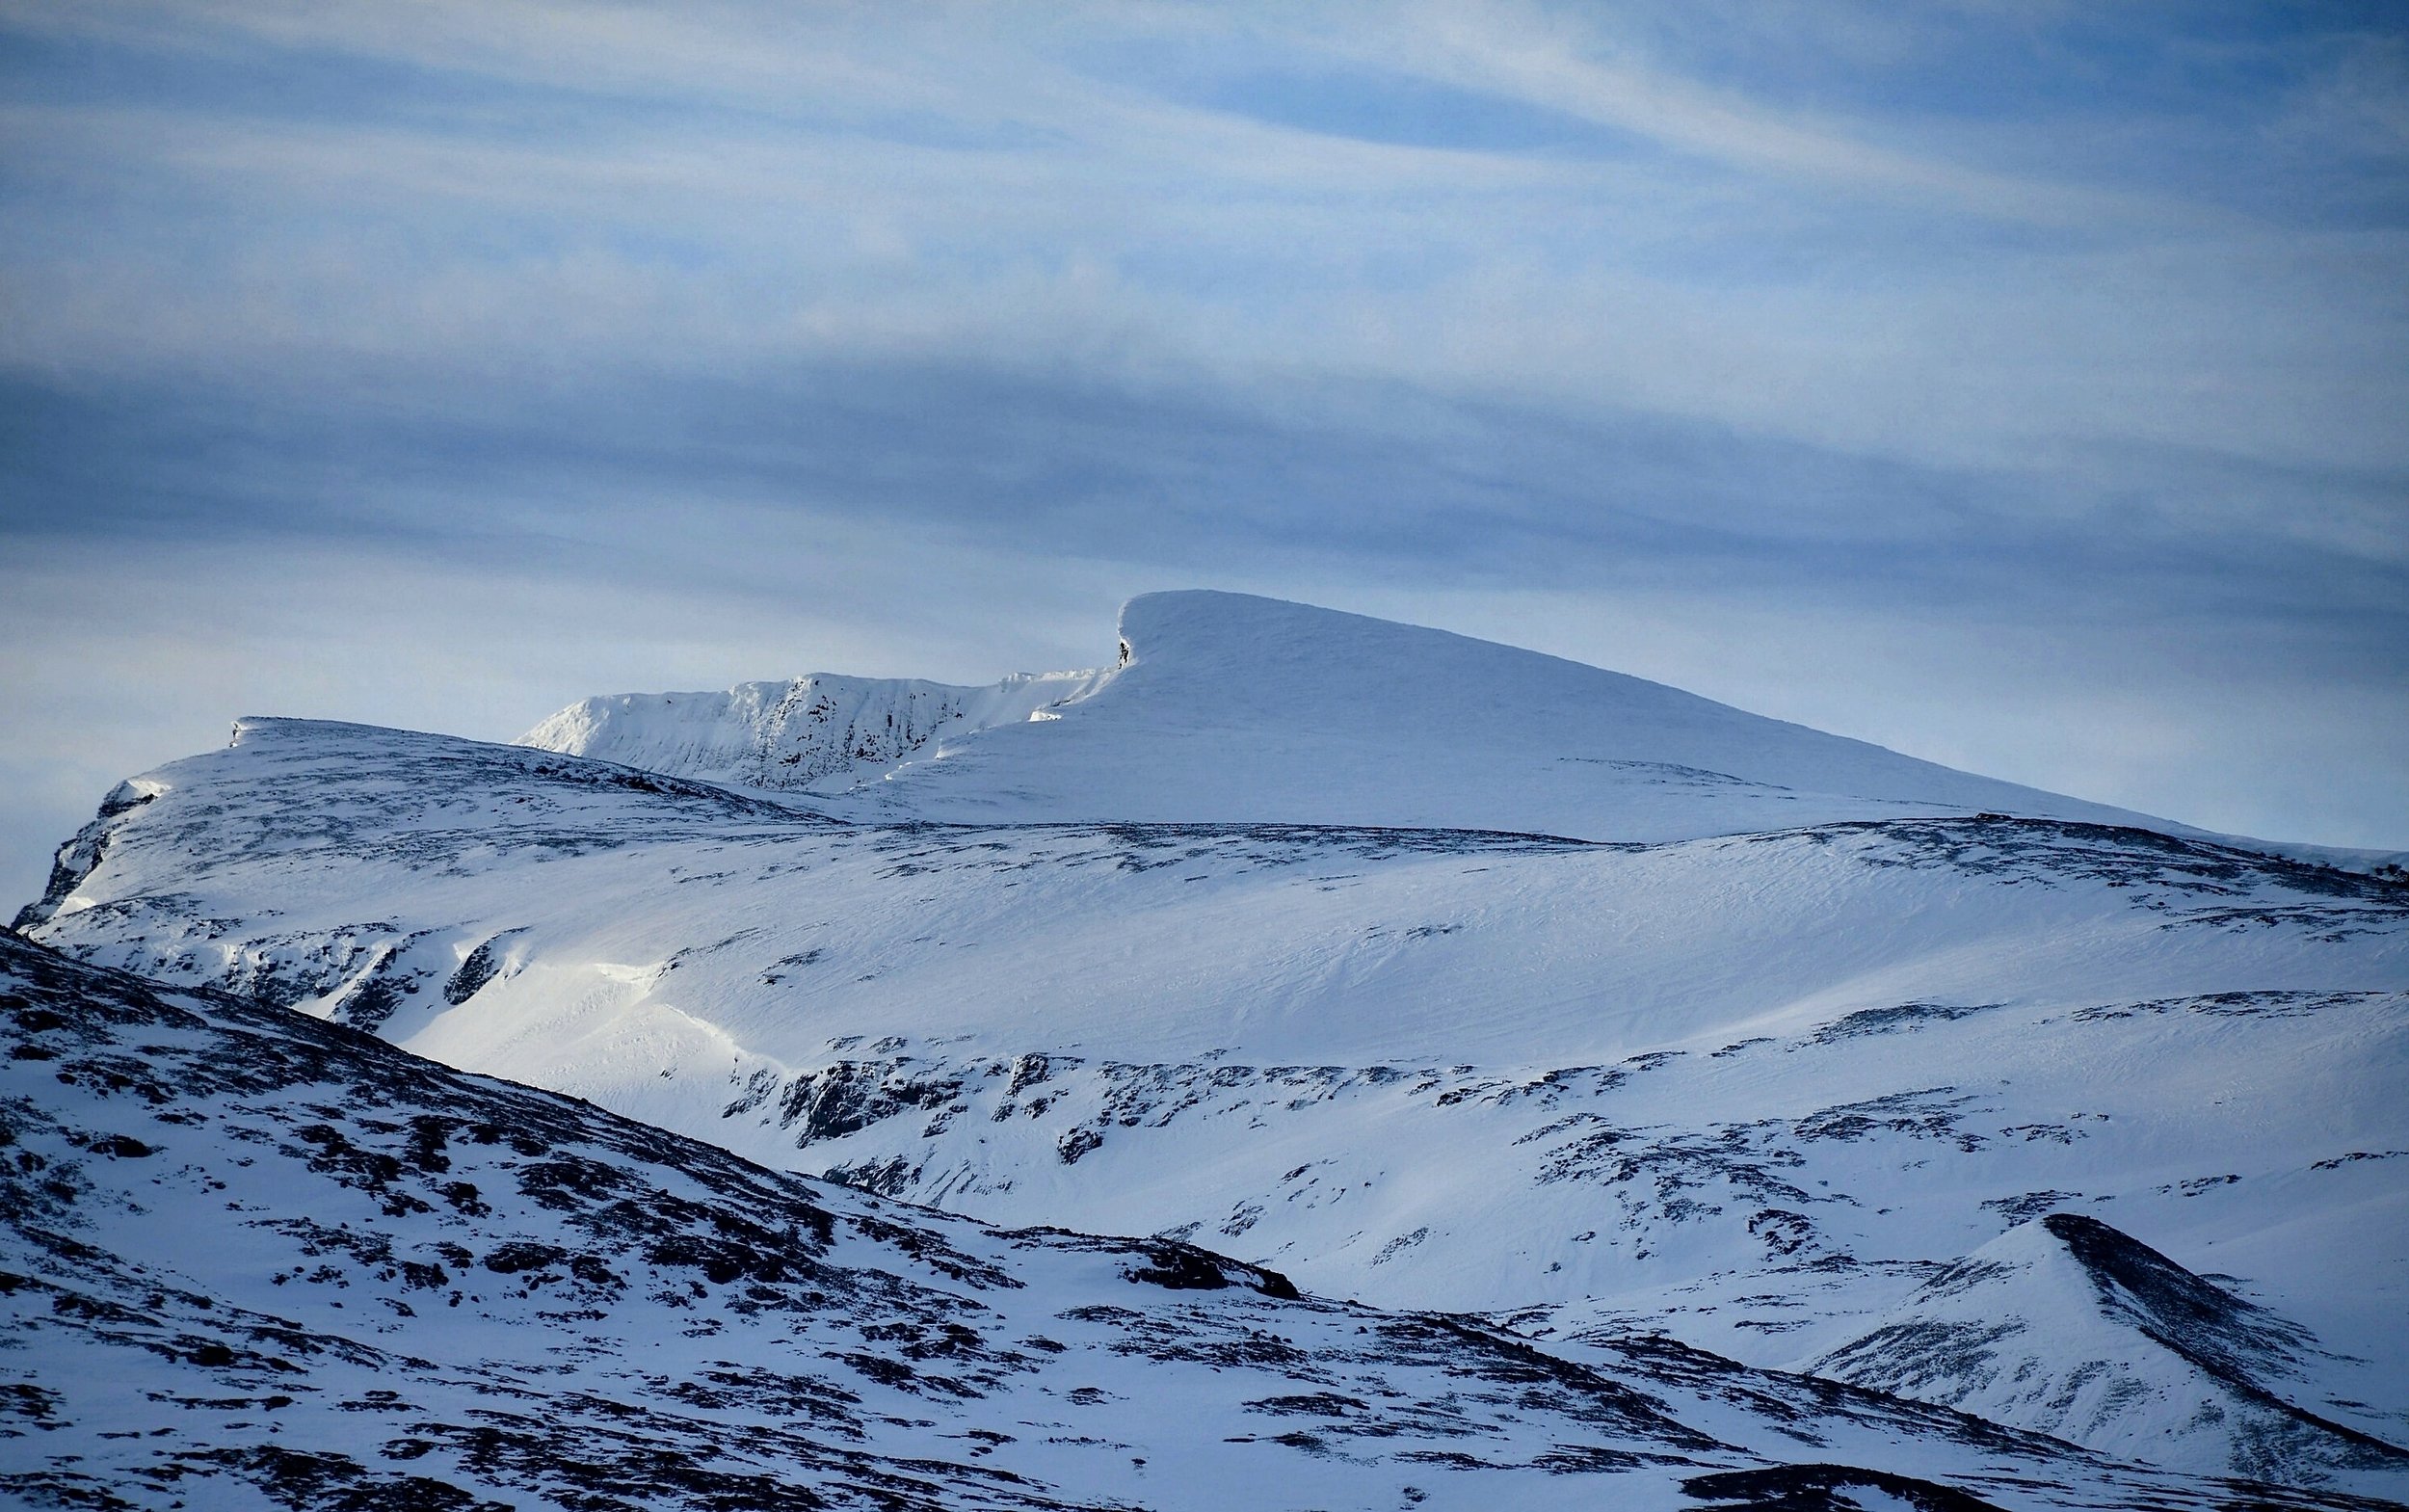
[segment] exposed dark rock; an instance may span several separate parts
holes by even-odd
[[[1855,1512],[1863,1504],[1846,1495],[1858,1489],[1879,1492],[1921,1512],[2002,1512],[1997,1505],[1951,1487],[1881,1471],[1824,1464],[1803,1464],[1713,1473],[1682,1481],[1682,1490],[1714,1512]]]

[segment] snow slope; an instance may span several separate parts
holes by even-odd
[[[868,776],[953,740],[1006,723],[1024,723],[1093,690],[1107,675],[1099,672],[1016,676],[988,687],[961,687],[912,679],[874,679],[817,674],[782,682],[747,682],[726,692],[596,697],[570,705],[521,736],[518,743],[569,754],[597,755],[625,765],[766,789],[798,789]]]
[[[244,721],[234,745],[135,779],[71,846],[33,933],[88,959],[337,1019],[450,1064],[553,1087],[758,1160],[1011,1223],[1176,1233],[1283,1270],[1310,1290],[1394,1306],[1487,1312],[1576,1347],[1651,1329],[1762,1366],[1810,1360],[1863,1334],[1956,1259],[2039,1212],[2076,1208],[2245,1283],[2259,1299],[2382,1366],[2365,1395],[2310,1409],[2382,1439],[2408,1426],[2409,893],[2388,884],[2148,832],[2046,819],[1911,818],[1640,846],[1476,832],[1255,824],[838,824],[811,808],[528,749],[302,721]],[[2219,1446],[2185,1467],[2225,1470]]]
[[[1857,819],[1990,811],[2190,831],[2136,814],[1968,774],[1720,704],[1660,684],[1445,632],[1245,595],[1194,591],[1145,595],[1124,607],[1120,632],[1126,664],[1109,672],[1062,674],[976,690],[813,676],[789,684],[747,684],[728,694],[587,700],[538,726],[521,743],[688,776],[812,792],[858,816],[971,821],[1282,822],[1501,830],[1601,839],[1665,840]]]
[[[2288,1400],[2311,1381],[2332,1393],[2337,1383],[2376,1372],[2369,1361],[2334,1356],[2298,1326],[2226,1290],[2098,1220],[2060,1212],[2015,1228],[1936,1277],[1872,1332],[1815,1362],[1819,1373],[1975,1412],[1990,1419],[2091,1444],[2138,1459],[2224,1464],[2242,1475],[2270,1471],[2293,1476],[2312,1465],[2332,1473],[2409,1470],[2409,1452]]]
[[[1746,1368],[1660,1340],[1630,1340],[1578,1363],[1467,1319],[1304,1298],[1281,1277],[1176,1242],[1001,1230],[779,1174],[566,1099],[443,1070],[351,1031],[225,995],[175,993],[0,936],[0,1497],[23,1506],[398,1508],[796,1509],[1756,1506],[2144,1509],[2218,1504],[2335,1512],[2374,1503],[2162,1473],[1849,1386]]]

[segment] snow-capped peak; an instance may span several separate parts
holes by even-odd
[[[1996,812],[2183,830],[2130,812],[1952,770],[1867,744],[1745,712],[1662,684],[1461,635],[1268,598],[1209,590],[1144,595],[1124,606],[1115,669],[1015,678],[985,688],[825,676],[738,686],[727,693],[591,698],[540,724],[521,743],[686,776],[853,798],[866,817],[1002,821],[1299,822],[1495,830],[1616,840],[1667,840],[1845,820]]]

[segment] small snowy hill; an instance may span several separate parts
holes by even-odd
[[[1869,745],[1745,712],[1649,681],[1449,633],[1251,596],[1197,591],[1141,596],[1122,611],[1123,667],[966,689],[820,676],[704,694],[586,700],[541,724],[521,743],[686,776],[840,797],[864,817],[994,821],[1289,822],[1509,831],[1598,839],[1664,840],[1857,819],[1990,811],[2188,831],[2132,813],[1951,770]]]
[[[2373,1374],[2368,1363],[2331,1356],[2296,1325],[2200,1277],[2109,1226],[2078,1214],[2056,1213],[2015,1228],[1936,1277],[1873,1331],[1815,1362],[1818,1373],[1974,1412],[1993,1420],[2046,1432],[2136,1459],[2289,1478],[2409,1470],[2409,1452],[2288,1400],[2314,1380],[2329,1393],[2355,1374]]]
[[[946,1509],[1903,1505],[1932,1509],[2150,1509],[2213,1503],[2330,1512],[2371,1504],[2126,1467],[1953,1413],[1641,1340],[1579,1363],[1468,1319],[1303,1298],[1280,1277],[1180,1243],[997,1229],[775,1173],[571,1101],[442,1070],[350,1031],[236,997],[172,992],[0,937],[0,1499],[19,1506],[494,1509]]]

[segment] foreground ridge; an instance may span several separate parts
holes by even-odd
[[[771,1172],[572,1101],[449,1072],[348,1030],[217,994],[175,994],[0,935],[0,1039],[7,1056],[0,1266],[7,1494],[34,1505],[164,1506],[220,1499],[240,1485],[288,1506],[991,1507],[1305,1505],[1593,1505],[1607,1484],[1654,1504],[1746,1505],[1771,1488],[1866,1487],[1928,1507],[2158,1506],[2246,1492],[2115,1464],[2056,1443],[1840,1385],[1756,1371],[1667,1343],[1580,1364],[1470,1321],[1299,1297],[1281,1276],[1178,1242],[999,1230]],[[2258,1505],[2369,1507],[2343,1498],[2252,1488]]]

